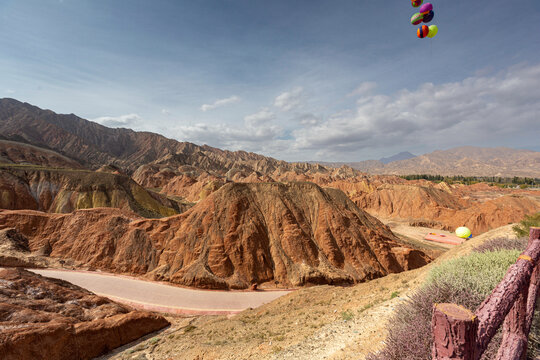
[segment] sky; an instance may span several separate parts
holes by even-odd
[[[416,12],[409,1],[315,0],[0,0],[0,97],[9,97],[60,113],[71,113],[107,126],[155,132],[174,139],[231,150],[246,150],[289,161],[356,161],[376,159],[404,151],[418,154],[465,145],[489,147],[502,146],[540,151],[540,0],[431,0],[436,15],[431,23],[440,29],[434,38],[419,39],[409,18]]]

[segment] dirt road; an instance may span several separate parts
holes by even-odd
[[[65,280],[98,294],[122,303],[126,303],[135,307],[161,312],[191,314],[227,314],[236,313],[248,308],[254,308],[271,301],[290,292],[290,291],[212,291],[182,288],[149,281],[140,280],[123,276],[93,272],[79,271],[68,271],[48,269],[27,269],[44,276]]]

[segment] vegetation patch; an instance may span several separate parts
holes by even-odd
[[[399,306],[391,320],[386,345],[380,352],[368,355],[367,360],[396,360],[400,359],[417,360],[424,360],[431,359],[431,348],[432,344],[431,325],[433,303],[456,303],[474,311],[491,292],[502,279],[510,266],[514,263],[526,244],[524,240],[516,241],[502,238],[488,241],[483,248],[464,257],[448,261],[432,269],[424,285],[408,299]],[[534,357],[540,355],[540,344],[539,340],[540,328],[540,315],[537,310],[529,341],[529,355]],[[482,359],[490,359],[494,358],[500,345],[501,335],[500,330],[490,344]]]
[[[514,226],[513,229],[517,236],[521,237],[525,237],[529,236],[530,227],[540,227],[540,212],[537,213],[532,215],[526,215],[524,219],[520,221],[519,225]]]

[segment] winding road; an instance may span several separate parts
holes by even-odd
[[[224,291],[202,290],[184,288],[112,274],[84,271],[74,271],[47,269],[28,269],[28,270],[46,277],[61,279],[118,302],[130,305],[136,308],[167,313],[186,314],[234,314],[249,308],[255,308],[271,301],[290,292],[290,290],[280,291]]]

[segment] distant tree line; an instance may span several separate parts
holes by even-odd
[[[540,186],[540,178],[518,177],[494,177],[460,176],[462,175],[454,176],[431,175],[427,174],[416,174],[414,175],[404,175],[399,177],[409,180],[418,180],[422,179],[438,183],[439,182],[445,182],[449,184],[453,184],[457,183],[469,185],[482,182],[501,187],[516,187],[518,186],[522,188],[535,187]]]

